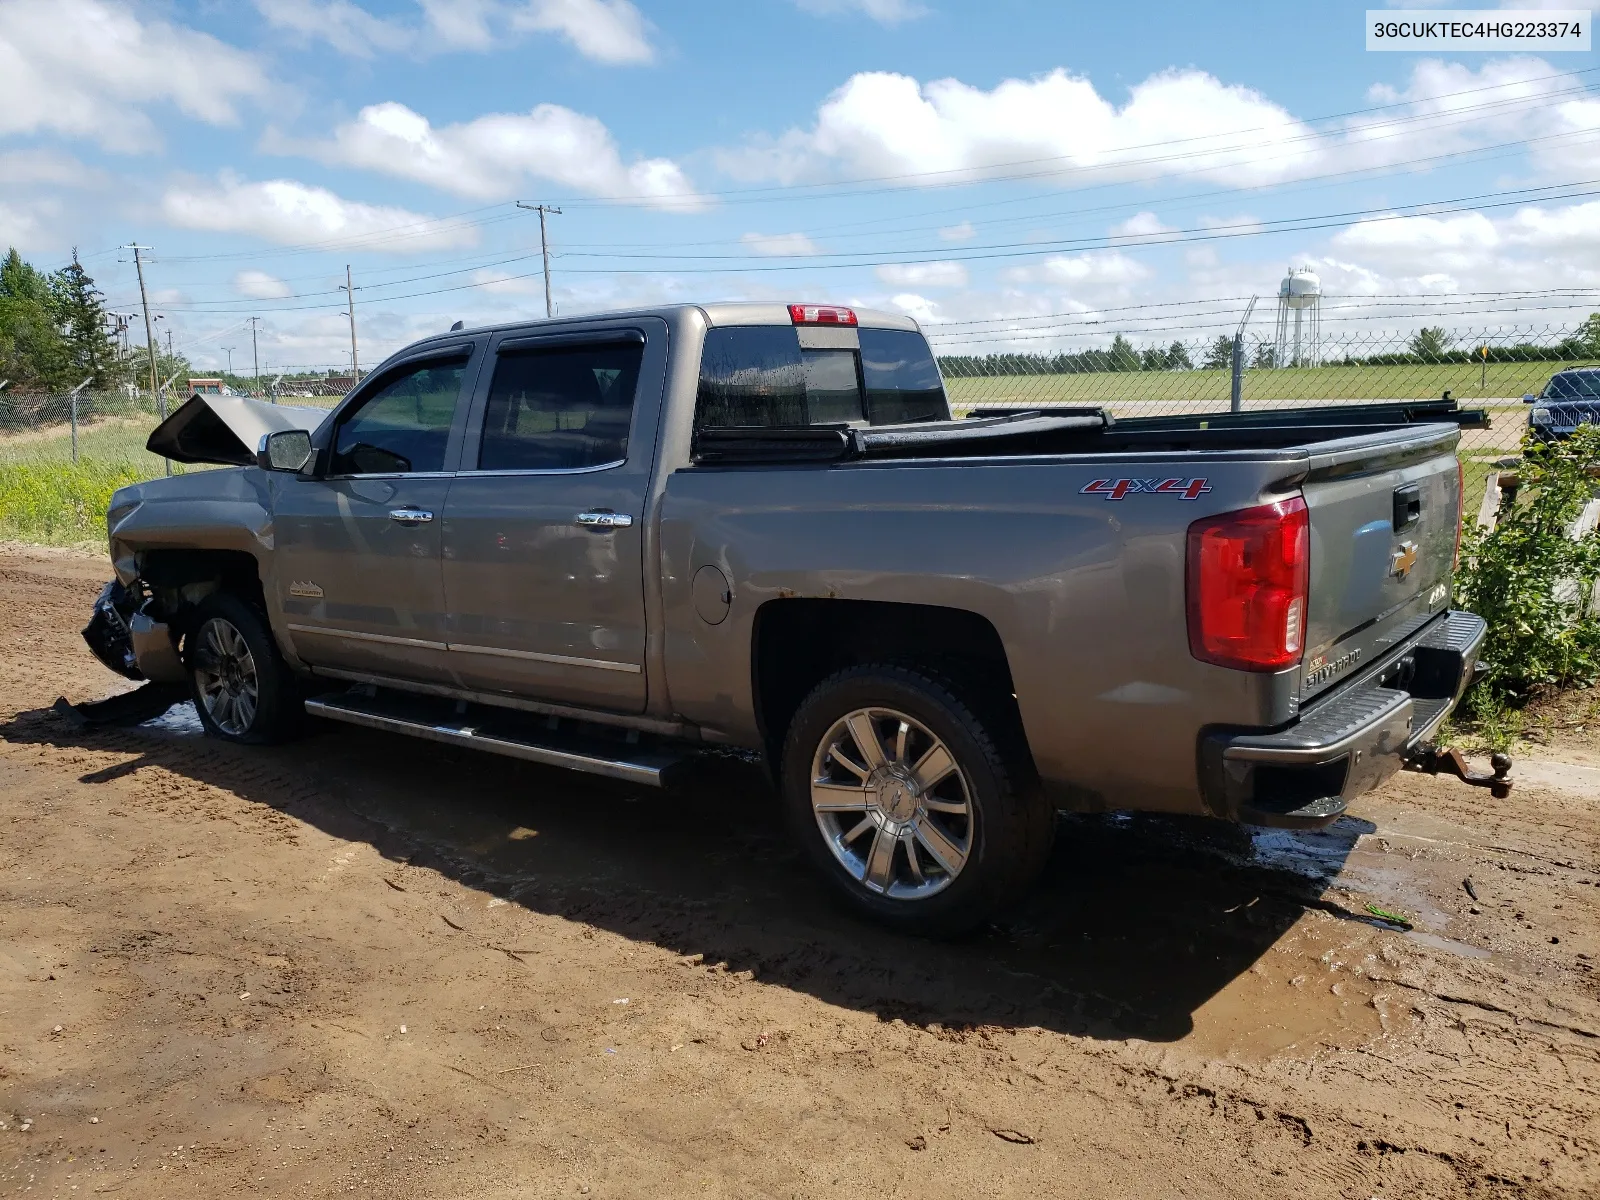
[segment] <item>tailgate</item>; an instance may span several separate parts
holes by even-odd
[[[1460,487],[1456,452],[1458,428],[1426,425],[1317,447],[1302,490],[1310,519],[1310,571],[1306,641],[1300,697],[1306,700],[1374,661],[1448,605],[1460,517]]]

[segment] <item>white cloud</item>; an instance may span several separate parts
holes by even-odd
[[[1137,85],[1121,108],[1100,96],[1088,80],[1059,69],[1030,80],[1007,79],[988,92],[950,78],[922,84],[909,76],[869,71],[852,77],[822,104],[812,130],[798,130],[721,155],[726,168],[740,176],[792,180],[839,168],[868,176],[905,175],[907,184],[947,182],[953,173],[978,179],[1009,171],[1096,171],[1095,180],[1152,178],[1171,171],[1174,157],[1166,147],[1177,140],[1190,139],[1182,168],[1228,179],[1241,185],[1274,182],[1297,170],[1316,148],[1301,143],[1309,131],[1285,110],[1249,88],[1225,85],[1208,74],[1194,70],[1162,72]]]
[[[1573,271],[1600,272],[1600,200],[1563,207],[1526,206],[1505,217],[1493,218],[1481,212],[1368,220],[1341,231],[1331,239],[1332,247],[1345,255],[1374,257],[1386,271],[1422,274],[1546,270],[1555,281]]]
[[[269,25],[298,34],[309,39],[321,39],[341,53],[356,57],[369,58],[376,54],[398,52],[410,49],[416,40],[418,32],[395,20],[376,17],[350,0],[255,0],[255,6]]]
[[[128,153],[150,149],[161,141],[144,108],[169,102],[187,116],[218,126],[237,120],[236,101],[265,95],[269,86],[256,58],[209,35],[161,21],[142,22],[133,7],[94,0],[8,0],[0,6],[0,135],[50,133],[95,140],[108,149]]]
[[[1153,212],[1142,211],[1111,227],[1109,233],[1111,242],[1134,240],[1143,241],[1177,233],[1176,228],[1165,224]]]
[[[944,241],[963,241],[970,240],[976,236],[976,231],[970,221],[965,220],[953,226],[941,227],[938,231],[939,238]]]
[[[71,156],[55,150],[32,149],[0,153],[0,179],[12,186],[37,185],[59,187],[82,188],[97,186],[105,181],[104,173],[89,167]]]
[[[928,10],[914,0],[795,0],[796,5],[807,13],[828,15],[859,14],[885,25],[890,26],[926,15]]]
[[[255,5],[269,24],[308,39],[320,39],[342,54],[369,59],[376,54],[402,52],[423,55],[447,51],[488,51],[525,32],[558,34],[586,58],[612,65],[650,62],[655,55],[646,35],[646,23],[630,0],[420,0],[421,22],[374,15],[351,0],[255,0]]]
[[[43,237],[43,223],[41,219],[45,214],[35,210],[0,202],[0,244],[26,248],[37,244]]]
[[[608,129],[597,119],[554,104],[541,104],[526,114],[491,113],[467,122],[434,128],[427,118],[395,101],[364,107],[354,120],[337,127],[330,141],[305,144],[271,134],[262,142],[267,151],[304,152],[330,164],[363,168],[418,181],[443,190],[479,199],[511,198],[530,180],[546,180],[582,193],[630,200],[660,208],[695,209],[705,206],[679,166],[668,158],[638,159],[626,165]]]
[[[878,279],[889,286],[911,288],[931,288],[966,287],[969,281],[968,271],[962,263],[954,261],[940,261],[927,263],[907,264],[887,264],[876,267],[875,272]]]
[[[377,206],[346,200],[325,189],[283,179],[251,183],[224,174],[216,184],[174,185],[163,196],[160,207],[165,220],[174,227],[251,235],[282,244],[320,244],[330,248],[380,244],[385,251],[404,253],[476,245],[476,228],[441,221],[397,207]]]
[[[243,296],[253,299],[281,299],[292,295],[292,289],[286,281],[267,273],[257,270],[244,270],[237,273],[234,278],[235,289]]]
[[[806,256],[818,254],[820,250],[806,234],[799,232],[772,235],[750,232],[742,235],[740,241],[756,254],[764,256]]]
[[[648,63],[655,56],[645,34],[644,22],[639,12],[628,0],[529,0],[511,16],[511,28],[560,33],[583,55],[597,61],[612,64]]]
[[[1069,255],[1054,255],[1033,266],[1013,268],[1004,273],[1004,278],[1011,282],[1026,283],[1032,282],[1073,286],[1103,286],[1122,287],[1139,282],[1151,276],[1151,269],[1115,250],[1109,251],[1090,251]]]
[[[1264,94],[1193,69],[1159,71],[1131,88],[1121,103],[1100,94],[1089,80],[1061,69],[1028,79],[1006,79],[988,91],[951,78],[923,82],[903,74],[867,71],[852,76],[819,106],[813,124],[718,152],[719,165],[739,178],[779,180],[898,177],[906,187],[1017,176],[1073,187],[1186,176],[1244,189],[1337,171],[1392,166],[1437,155],[1550,134],[1573,135],[1530,148],[1543,170],[1572,170],[1575,157],[1600,168],[1600,145],[1589,135],[1600,122],[1600,98],[1562,99],[1573,84],[1536,57],[1491,59],[1478,69],[1432,60],[1417,61],[1404,88],[1371,88],[1369,101],[1383,108],[1317,131]]]
[[[936,323],[939,319],[937,313],[938,303],[914,293],[899,293],[890,298],[890,305],[924,325]]]

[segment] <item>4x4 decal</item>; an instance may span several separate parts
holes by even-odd
[[[1212,490],[1206,478],[1183,479],[1174,477],[1163,479],[1115,479],[1103,478],[1093,480],[1080,489],[1080,494],[1102,494],[1107,501],[1121,501],[1128,495],[1145,493],[1175,495],[1181,500],[1193,501]]]

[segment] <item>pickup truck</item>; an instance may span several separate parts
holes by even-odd
[[[1061,811],[1150,810],[1293,828],[1322,827],[1428,744],[1473,677],[1485,622],[1449,606],[1461,515],[1460,426],[1482,418],[1448,402],[1121,419],[1091,408],[998,412],[954,420],[937,364],[913,320],[836,306],[726,303],[452,330],[395,353],[328,413],[196,395],[151,435],[149,448],[176,461],[226,464],[119,489],[107,512],[113,572],[85,636],[104,662],[128,675],[188,685],[208,735],[234,742],[266,743],[295,733],[306,714],[658,786],[704,746],[743,748],[768,764],[794,835],[820,871],[857,910],[905,931],[942,934],[971,926],[1018,896],[1042,870]]]

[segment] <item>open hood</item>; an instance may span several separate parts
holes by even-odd
[[[150,452],[184,463],[210,463],[226,465],[251,465],[256,461],[255,454],[261,438],[268,433],[292,429],[315,430],[328,415],[328,409],[286,406],[241,397],[196,393],[153,431],[145,446]]]

